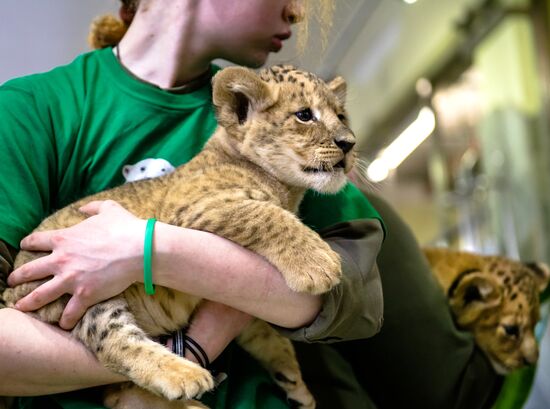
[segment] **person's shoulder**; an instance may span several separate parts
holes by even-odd
[[[11,79],[0,85],[0,91],[11,91],[35,95],[36,93],[48,91],[60,92],[64,89],[77,87],[89,73],[91,71],[95,71],[100,64],[101,54],[106,50],[99,50],[81,54],[68,64],[61,65],[44,72],[40,72]]]

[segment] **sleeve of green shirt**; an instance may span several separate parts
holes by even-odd
[[[320,232],[331,248],[341,256],[343,275],[341,283],[325,295],[321,311],[315,320],[309,326],[293,330],[279,328],[279,332],[293,340],[305,342],[332,342],[361,339],[370,337],[380,331],[383,319],[383,302],[381,280],[376,262],[376,258],[382,241],[383,233],[379,220],[374,219],[365,219],[337,224]]]
[[[0,181],[0,239],[4,240],[13,247],[18,247],[20,239],[34,228],[49,213],[50,194],[56,189],[50,182],[55,179],[55,152],[51,129],[48,123],[47,108],[38,111],[35,96],[30,91],[18,86],[16,82],[11,82],[0,87],[0,156],[0,163],[2,163],[2,177]]]
[[[383,321],[383,299],[381,282],[376,260],[385,233],[383,224],[379,215],[360,191],[350,183],[339,194],[326,196],[309,192],[301,207],[300,213],[305,223],[319,232],[335,252],[341,256],[343,276],[340,284],[324,295],[322,309],[314,321],[308,326],[293,330],[277,328],[283,335],[295,341],[310,342],[329,342],[346,341],[368,338],[379,332]]]

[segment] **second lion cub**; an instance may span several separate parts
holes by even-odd
[[[202,152],[190,162],[165,177],[131,183],[83,199],[55,213],[43,221],[38,230],[58,229],[76,224],[85,218],[78,208],[91,200],[114,199],[139,218],[155,218],[165,223],[212,232],[242,245],[263,256],[279,269],[289,287],[296,291],[317,294],[328,291],[341,280],[340,257],[314,232],[301,223],[295,214],[305,191],[310,188],[323,193],[335,193],[346,184],[346,174],[353,166],[355,137],[348,127],[344,110],[345,82],[339,77],[328,83],[309,73],[284,66],[267,69],[257,74],[248,69],[233,67],[222,70],[214,77],[213,96],[219,127]],[[142,285],[133,285],[120,295],[90,308],[72,332],[89,348],[105,366],[128,377],[133,383],[147,390],[137,393],[162,402],[156,395],[169,400],[181,400],[181,408],[197,404],[188,400],[214,387],[212,377],[207,370],[170,352],[149,338],[184,327],[200,299],[159,286],[154,296],[146,295]],[[289,397],[305,408],[314,408],[315,402],[303,383],[291,343],[265,323],[255,320],[239,339],[240,344],[265,366]],[[37,315],[44,321],[57,323],[68,299],[63,298],[37,311]],[[32,282],[5,291],[4,300],[11,306],[42,282]],[[39,256],[35,253],[22,251],[14,262],[17,267]]]

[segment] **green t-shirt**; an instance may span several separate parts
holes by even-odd
[[[216,126],[211,100],[211,87],[207,86],[188,94],[170,93],[135,79],[120,66],[110,48],[81,55],[72,63],[49,72],[11,80],[0,87],[0,152],[3,174],[0,180],[0,238],[17,248],[20,240],[38,225],[45,216],[79,198],[124,183],[123,167],[146,159],[161,158],[176,166],[185,163],[198,153]],[[212,408],[287,408],[284,398],[263,370],[241,351],[236,351],[229,362],[238,361],[238,365],[230,365],[230,377],[216,392],[205,397]],[[330,196],[308,193],[300,210],[305,222],[317,230],[338,222],[380,217],[356,187],[350,184],[340,194]],[[56,400],[65,408],[75,407],[75,399],[61,394]],[[78,403],[78,408],[88,408],[84,403]],[[22,406],[29,404],[29,400],[22,400]]]
[[[47,73],[34,75],[9,81],[0,88],[0,136],[3,148],[0,154],[4,176],[0,188],[0,229],[3,239],[15,247],[45,216],[79,198],[124,183],[122,168],[146,158],[163,158],[175,166],[185,163],[199,151],[216,126],[211,101],[210,86],[189,94],[175,96],[130,77],[117,62],[110,49],[81,55],[70,65],[57,68]]]

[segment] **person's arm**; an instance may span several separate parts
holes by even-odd
[[[275,324],[283,334],[295,340],[310,342],[329,342],[367,338],[379,332],[382,322],[383,308],[382,291],[376,259],[383,237],[382,226],[378,220],[370,219],[343,223],[321,231],[324,238],[341,257],[344,274],[341,284],[322,296],[296,293],[289,289],[279,272],[263,258],[236,244],[212,234],[158,223],[155,232],[153,265],[154,283],[197,295],[226,305]],[[117,294],[133,282],[142,280],[142,240],[144,223],[115,203],[109,201],[92,203],[85,208],[87,212],[98,215],[88,219],[94,226],[87,226],[85,221],[72,228],[53,232],[34,233],[22,242],[30,250],[54,250],[53,255],[30,263],[14,272],[10,277],[11,284],[44,277],[54,270],[58,279],[40,287],[17,305],[23,310],[34,310],[67,292],[74,295],[65,311],[63,326],[69,329],[90,305]],[[121,270],[120,265],[97,267],[97,259],[112,260],[112,242],[125,243],[116,255],[126,254],[128,259],[124,264],[130,273],[126,278],[111,274],[115,270]],[[110,237],[105,225],[127,236],[105,239],[106,247],[92,237]],[[72,238],[90,236],[90,231],[95,232],[85,244]],[[74,274],[77,268],[83,271],[95,271],[97,274]]]
[[[231,300],[236,304],[250,302],[255,303],[256,312],[275,317],[274,322],[292,310],[300,315],[295,327],[302,327],[295,331],[287,331],[291,337],[311,342],[317,340],[326,341],[367,336],[378,331],[381,320],[381,301],[376,267],[373,263],[380,231],[378,224],[367,223],[337,226],[324,232],[328,241],[343,257],[344,269],[349,277],[344,279],[343,288],[338,288],[321,298],[295,293],[289,290],[279,273],[262,258],[224,239],[218,238],[220,247],[208,246],[208,251],[225,274],[224,278],[211,285],[219,291],[218,300]],[[188,332],[205,350],[212,361],[250,320],[251,316],[234,308],[213,302],[206,302],[197,311]],[[101,209],[94,223],[111,226],[120,221],[127,226],[136,223],[136,232],[130,228],[123,230],[131,236],[143,230],[143,222],[112,202],[103,202],[92,205],[91,214]],[[119,274],[108,273],[113,266],[104,266],[93,274],[84,274],[84,281],[75,280],[69,267],[68,281],[77,288],[95,288],[101,297],[109,298],[108,290],[118,294],[117,286],[109,284],[109,280],[120,280]],[[21,347],[25,350],[28,343],[33,342],[36,350],[43,352],[33,357],[48,367],[51,360],[62,360],[53,364],[70,367],[72,362],[79,362],[86,349],[72,351],[68,348],[63,356],[50,352],[50,348],[55,348],[55,344],[50,344],[44,339],[34,340],[20,338]],[[184,286],[179,279],[182,274],[177,274],[170,266],[168,252],[167,256],[155,256],[154,272],[156,284]],[[49,380],[52,390],[70,390],[80,385],[64,383],[65,372],[61,369],[54,374],[49,373]],[[195,246],[189,246],[197,253],[189,254],[188,271],[202,265],[198,254],[205,248],[204,243],[194,242]],[[12,380],[11,394],[18,390],[27,391],[24,380],[33,374],[25,371],[22,364],[20,376]],[[18,282],[13,278],[20,274],[19,279],[32,279],[32,274],[53,270],[34,265],[39,269],[20,269],[11,276],[10,282]],[[87,376],[84,368],[80,374],[82,385],[88,387],[98,383],[97,374],[93,369]],[[160,224],[161,229],[156,228],[155,241],[155,255],[163,246],[160,236],[167,235],[162,226],[179,231],[177,227]],[[264,300],[275,301],[274,295],[280,300],[286,296],[297,297],[291,304],[276,300],[273,312],[263,306]],[[210,271],[206,270],[197,289],[209,290],[209,279],[217,280]],[[88,297],[82,305],[93,302],[94,293],[77,292],[76,299],[81,299],[84,293]],[[29,298],[31,309],[33,302],[46,302],[48,293]],[[32,394],[49,393],[47,388],[33,384]],[[19,366],[19,357],[11,356],[3,365]],[[32,241],[38,237],[38,241],[52,237],[51,233],[32,237],[30,247],[39,245]],[[0,331],[0,338],[17,339],[11,331]],[[241,281],[244,264],[249,266],[248,279]],[[299,301],[305,299],[309,305],[305,316]],[[78,256],[65,248],[64,260]],[[72,240],[59,240],[59,235],[53,242],[66,244]],[[239,300],[239,292],[245,293],[245,300]],[[139,265],[133,267],[141,273],[141,255]],[[223,262],[234,265],[227,270]],[[251,288],[261,288],[260,292],[251,292]],[[211,235],[199,232],[204,239]],[[318,314],[323,300],[323,312]],[[84,257],[84,263],[91,261]],[[263,274],[263,281],[257,278]],[[190,286],[194,285],[190,276]],[[87,252],[98,255],[96,251]],[[128,246],[129,242],[121,241]]]
[[[56,393],[122,381],[123,377],[119,376],[104,368],[84,346],[67,332],[53,326],[41,322],[26,314],[12,309],[0,307],[0,371],[3,375],[3,380],[0,384],[0,396],[19,396]],[[5,280],[12,268],[17,250],[0,240],[0,295]]]
[[[60,230],[33,233],[22,241],[22,247],[29,250],[53,251],[51,255],[33,261],[15,270],[10,276],[8,282],[13,285],[50,276],[53,272],[54,278],[18,302],[17,308],[26,311],[32,311],[54,300],[63,294],[68,293],[73,295],[65,311],[61,325],[71,329],[89,306],[120,293],[132,283],[142,281],[144,221],[135,217],[115,202],[93,202],[85,207],[86,212],[96,215],[70,228]],[[154,283],[224,304],[282,327],[295,328],[308,324],[314,320],[320,310],[322,297],[292,291],[286,284],[280,273],[264,258],[228,240],[206,232],[182,228],[158,222],[154,231],[153,249],[153,279]]]
[[[16,396],[39,395],[70,391],[126,380],[104,368],[89,351],[68,332],[41,322],[26,314],[12,309],[5,308],[0,311],[0,371],[7,376],[6,381],[0,384],[0,396]],[[212,362],[252,319],[249,315],[222,304],[206,301],[201,304],[195,313],[187,333],[201,345]],[[0,283],[4,282],[12,268],[17,250],[0,240]],[[186,358],[197,361],[193,354],[187,353]]]
[[[101,385],[125,381],[125,377],[116,374],[105,368],[86,347],[69,333],[56,327],[37,320],[29,315],[10,308],[0,309],[0,371],[3,375],[3,379],[0,383],[0,396],[32,396],[66,392]],[[222,352],[230,341],[237,336],[248,323],[251,317],[231,308],[215,303],[208,303],[199,308],[187,333],[200,344],[212,361]],[[186,358],[196,361],[194,355],[190,354]]]
[[[124,377],[115,374],[102,366],[91,353],[77,340],[68,333],[58,328],[35,319],[28,315],[16,310],[5,308],[0,310],[0,370],[2,377],[0,384],[0,395],[7,396],[24,396],[48,394],[68,391],[117,382],[124,381]]]

